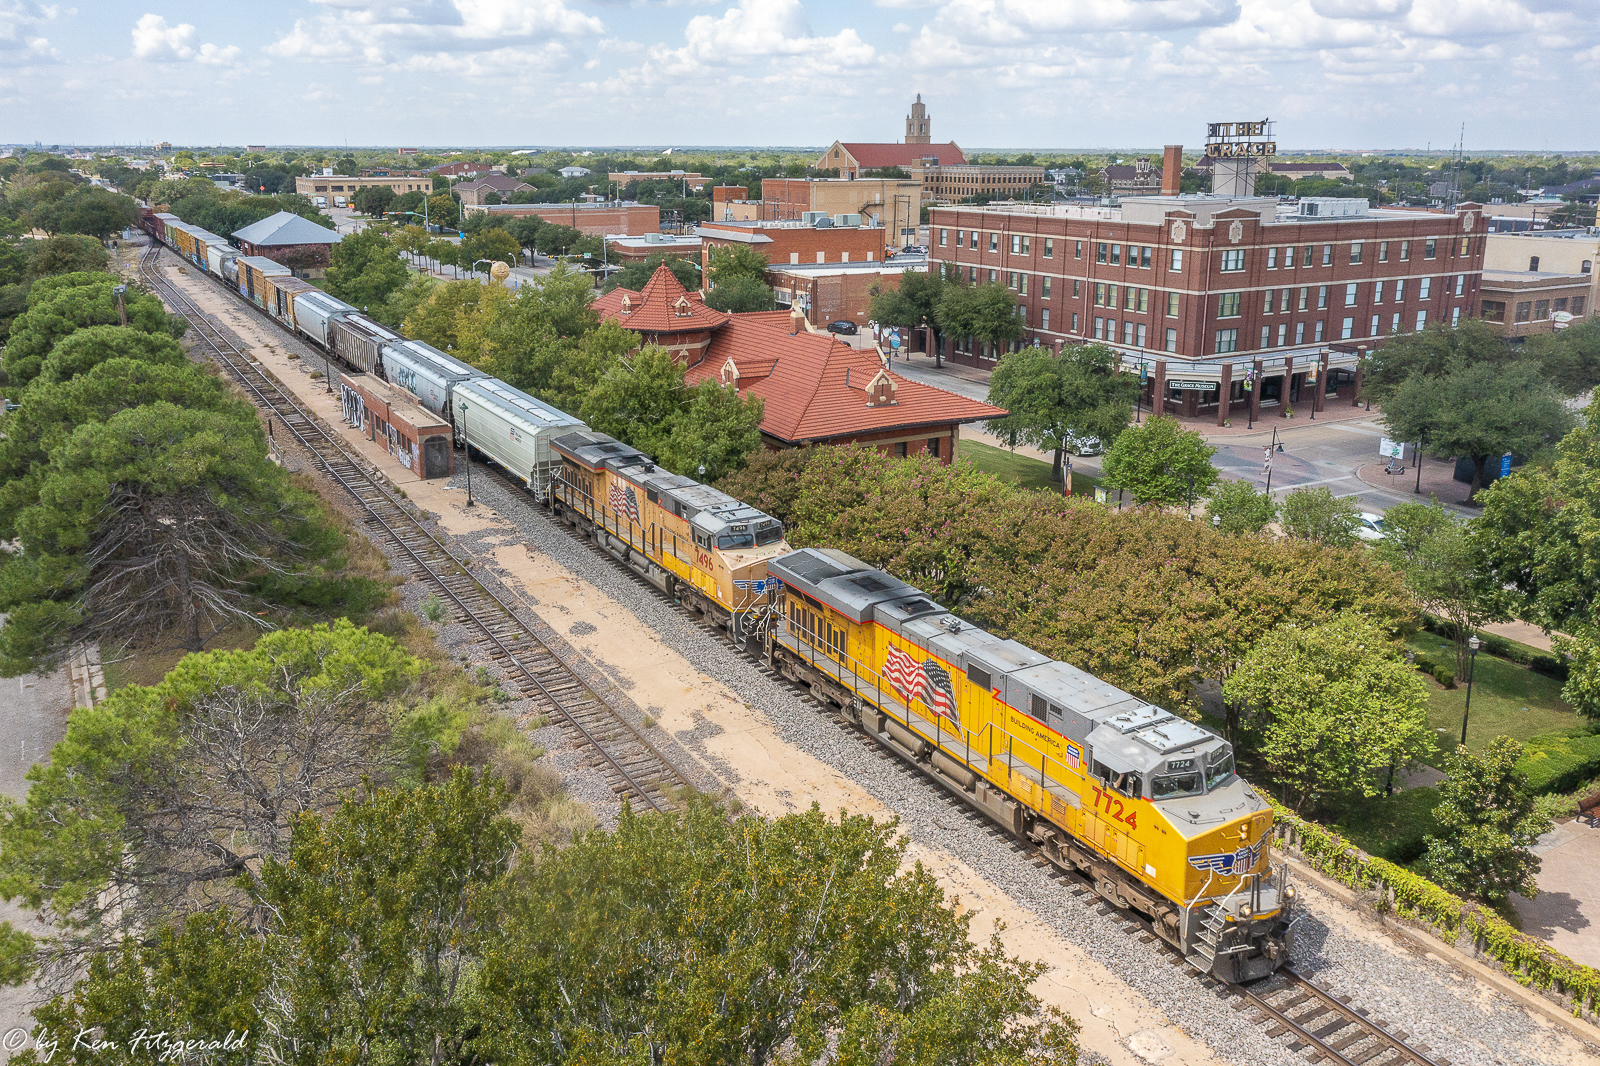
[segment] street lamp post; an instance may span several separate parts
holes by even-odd
[[[1469,672],[1461,738],[1461,745],[1466,745],[1468,720],[1470,713],[1470,703],[1475,672],[1475,657],[1483,642],[1474,634],[1468,641],[1471,654],[1469,660]]]
[[[463,439],[466,468],[467,507],[475,507],[471,484],[471,449],[467,418],[469,407],[465,402],[461,406]]]
[[[1144,348],[1139,349],[1139,386],[1136,396],[1136,425],[1142,424],[1142,399],[1147,377]]]

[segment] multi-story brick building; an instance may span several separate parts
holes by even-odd
[[[1371,210],[1365,200],[1307,199],[1281,205],[1274,197],[1162,196],[1139,197],[1116,207],[1000,205],[932,209],[930,232],[932,259],[969,281],[1005,283],[1016,292],[1028,342],[1054,345],[1100,341],[1122,351],[1124,368],[1147,370],[1146,395],[1157,411],[1175,404],[1183,413],[1214,412],[1219,423],[1235,410],[1298,403],[1320,410],[1329,395],[1355,397],[1364,354],[1395,332],[1411,332],[1437,320],[1453,323],[1476,312],[1485,241],[1479,204],[1461,204],[1453,213]],[[998,347],[947,337],[948,357],[970,365],[992,367],[1002,353]]]
[[[801,220],[807,213],[856,214],[883,227],[891,236],[891,243],[899,247],[913,243],[923,201],[923,187],[920,180],[864,178],[855,179],[764,179],[761,186],[762,218],[769,220]]]
[[[1567,310],[1581,318],[1600,314],[1600,272],[1595,269],[1600,260],[1600,233],[1593,229],[1545,229],[1516,233],[1496,232],[1491,224],[1486,244],[1484,266],[1486,270],[1582,276],[1590,285],[1580,309],[1572,312],[1569,293],[1552,299],[1569,298]],[[1515,324],[1514,302],[1506,321]],[[1497,205],[1486,210],[1498,212],[1504,209]],[[1485,294],[1485,300],[1499,299]]]
[[[882,261],[885,254],[886,231],[879,227],[855,226],[832,226],[821,228],[798,221],[764,222],[722,222],[702,222],[696,230],[702,243],[702,269],[709,269],[711,253],[717,249],[737,245],[753,248],[774,265],[807,263],[820,264]]]
[[[636,235],[660,232],[660,210],[658,206],[626,201],[605,201],[594,203],[463,205],[463,213],[487,212],[495,216],[512,217],[535,215],[552,224],[569,226],[578,229],[587,236]]]
[[[396,176],[348,176],[329,174],[295,177],[295,193],[310,198],[322,197],[335,204],[346,201],[362,188],[375,187],[388,187],[398,195],[416,191],[430,191],[432,186],[430,177],[411,174]]]

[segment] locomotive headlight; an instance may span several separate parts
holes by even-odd
[[[1239,912],[1241,918],[1248,919],[1252,916],[1253,912],[1252,908],[1248,904],[1240,905]]]
[[[1283,891],[1283,898],[1286,900],[1292,900],[1296,898],[1297,894],[1297,888],[1293,885],[1287,885]]]

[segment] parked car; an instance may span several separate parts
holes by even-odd
[[[858,334],[858,327],[853,321],[845,320],[840,320],[828,323],[826,330],[832,333],[840,335],[854,336]]]
[[[1098,437],[1087,435],[1075,435],[1069,434],[1065,441],[1067,450],[1073,454],[1083,456],[1096,456],[1102,454],[1104,449],[1102,443]]]
[[[905,245],[900,250],[900,254],[919,255],[927,255],[927,249],[919,245]]]
[[[1368,512],[1361,512],[1359,524],[1356,529],[1356,535],[1361,539],[1367,541],[1377,541],[1383,539],[1384,533],[1384,516]]]

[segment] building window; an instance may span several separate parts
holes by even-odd
[[[1505,303],[1500,301],[1483,301],[1481,305],[1481,317],[1486,321],[1503,323],[1505,319]]]
[[[1016,315],[1025,327],[1027,325],[1028,317],[1028,309],[1026,305],[1019,303],[1016,307]]]
[[[1150,269],[1152,256],[1152,248],[1148,246],[1141,247],[1140,262],[1139,266],[1143,269]]]
[[[1008,273],[1008,287],[1014,290],[1018,289],[1018,273],[1013,271]]]
[[[997,271],[991,268],[988,272],[988,282],[991,284],[997,284]]]
[[[1285,323],[1278,326],[1277,339],[1277,347],[1284,347],[1287,343],[1287,335],[1288,325]]]
[[[1030,237],[1027,235],[1022,235],[1021,242],[1021,254],[1026,255],[1030,254]]]
[[[1430,237],[1425,240],[1424,259],[1433,259],[1436,255],[1437,242],[1435,238]]]
[[[1020,254],[1021,250],[1021,236],[1013,234],[1011,237],[1011,254]]]
[[[1166,315],[1169,317],[1178,317],[1179,313],[1180,299],[1180,294],[1177,292],[1169,292],[1167,295],[1167,304]]]
[[[979,246],[979,233],[976,229],[970,232],[969,241],[969,248],[972,250],[977,250]]]
[[[1263,325],[1261,328],[1260,348],[1265,349],[1270,346],[1270,339],[1271,327],[1268,325]]]
[[[1104,242],[1099,242],[1097,249],[1097,262],[1103,264],[1108,263],[1108,245]]]
[[[1107,318],[1107,324],[1106,339],[1110,341],[1115,342],[1117,338],[1117,320]]]
[[[1380,314],[1374,314],[1371,318],[1369,326],[1369,335],[1374,337],[1378,335],[1380,327]]]
[[[1373,300],[1374,304],[1383,302],[1383,294],[1385,283],[1382,279],[1374,283]]]
[[[1312,245],[1306,245],[1303,250],[1302,261],[1302,266],[1308,268],[1313,265],[1314,250]]]
[[[1345,317],[1342,322],[1341,333],[1341,339],[1352,339],[1354,330],[1354,317]]]
[[[1078,313],[1074,312],[1071,317],[1071,331],[1076,334],[1079,330],[1079,317]]]
[[[1264,302],[1263,309],[1263,314],[1272,314],[1274,305],[1275,290],[1268,289],[1263,291]]]
[[[1165,338],[1164,351],[1171,353],[1177,352],[1177,330],[1174,328],[1167,328],[1165,332]]]
[[[1362,263],[1362,256],[1363,242],[1352,242],[1350,246],[1350,264],[1355,265]]]
[[[1126,287],[1126,294],[1125,303],[1123,309],[1129,311],[1136,311],[1138,308],[1138,289],[1133,286]]]
[[[1581,264],[1581,274],[1586,275],[1591,274],[1593,265],[1592,260],[1584,260]]]
[[[1305,326],[1305,322],[1298,322],[1295,328],[1295,338],[1294,343],[1297,345],[1304,343]]]
[[[1332,255],[1333,245],[1329,244],[1324,244],[1322,252],[1322,266],[1330,266],[1332,262]]]
[[[1107,302],[1106,306],[1113,308],[1118,306],[1120,287],[1114,284],[1109,286]]]
[[[934,437],[927,440],[925,449],[927,453],[936,458],[940,457],[941,444],[942,438]]]
[[[1409,261],[1410,255],[1410,240],[1401,241],[1399,258],[1401,262]]]
[[[1181,272],[1183,261],[1183,250],[1179,249],[1172,249],[1170,253],[1170,260],[1169,269],[1174,272]]]
[[[1020,294],[1025,297],[1028,293],[1029,283],[1029,274],[1023,273],[1020,279]]]
[[[894,445],[894,456],[902,458],[907,457],[908,451],[908,446],[907,442],[899,442]]]
[[[1313,343],[1321,343],[1324,339],[1324,328],[1325,324],[1323,320],[1318,320],[1315,324]]]
[[[1045,259],[1053,258],[1053,239],[1047,237],[1044,243],[1043,256]]]
[[[1459,298],[1464,295],[1465,279],[1465,275],[1457,274],[1454,295]]]
[[[1414,329],[1421,332],[1425,326],[1427,318],[1427,311],[1417,311]]]
[[[1394,296],[1395,302],[1399,303],[1404,301],[1405,279],[1395,279]]]
[[[1552,308],[1553,312],[1565,312],[1568,308],[1568,298],[1559,298],[1554,300]]]
[[[1345,295],[1344,306],[1350,307],[1355,305],[1357,297],[1357,291],[1358,287],[1357,283],[1347,283],[1345,291]]]
[[[996,232],[989,232],[989,249],[992,253],[998,251],[999,245],[999,234]]]
[[[1074,279],[1072,282],[1072,299],[1078,299],[1081,295],[1081,283],[1079,279]]]
[[[1286,246],[1283,250],[1283,269],[1293,269],[1295,264],[1294,261],[1294,246]]]
[[[1326,309],[1328,305],[1328,286],[1319,286],[1318,293],[1317,310]]]
[[[977,268],[974,266],[969,266],[968,271],[969,281],[976,284],[977,278]]]
[[[1052,277],[1049,275],[1043,275],[1041,281],[1041,299],[1050,299],[1052,291]]]
[[[1571,298],[1570,311],[1574,316],[1583,316],[1586,301],[1586,296],[1575,296]]]
[[[1111,244],[1109,249],[1110,253],[1110,265],[1120,265],[1121,250],[1122,246],[1119,244]]]
[[[1106,295],[1106,285],[1103,283],[1096,283],[1095,287],[1094,306],[1104,306]]]
[[[1219,299],[1218,317],[1238,317],[1241,312],[1241,293],[1237,292],[1221,293]]]
[[[1237,329],[1216,330],[1215,343],[1215,352],[1219,354],[1231,353],[1237,350],[1238,333]]]
[[[1457,306],[1452,309],[1451,324],[1452,328],[1455,328],[1459,323],[1462,307]]]
[[[1083,241],[1077,240],[1075,243],[1075,259],[1081,259],[1083,256]]]
[[[1389,242],[1384,241],[1379,243],[1378,260],[1381,263],[1386,263],[1388,260],[1388,254]]]
[[[1462,256],[1466,256],[1469,254],[1470,244],[1470,238],[1463,237],[1461,240],[1459,255]]]
[[[1042,308],[1040,314],[1040,329],[1048,331],[1050,326],[1050,308]]]
[[[939,243],[941,247],[947,246],[947,230],[942,228],[939,230]]]
[[[1131,321],[1127,321],[1123,323],[1123,333],[1122,340],[1125,345],[1134,345],[1134,339],[1135,324]]]
[[[1277,268],[1277,261],[1278,251],[1276,247],[1268,248],[1266,268],[1270,270]]]
[[[1533,317],[1535,321],[1543,321],[1549,318],[1549,300],[1538,300],[1534,302]]]
[[[1143,323],[1139,323],[1136,329],[1136,345],[1142,349],[1146,346],[1147,338],[1147,326]]]
[[[1529,321],[1532,307],[1531,302],[1524,301],[1516,304],[1515,319],[1516,323],[1525,323]]]
[[[1094,320],[1094,330],[1093,335],[1096,340],[1104,339],[1104,318],[1097,316]]]
[[[1304,311],[1308,309],[1308,295],[1309,291],[1308,287],[1300,287],[1298,293],[1297,310]]]
[[[1234,272],[1243,271],[1245,267],[1245,253],[1243,249],[1225,249],[1222,255],[1221,272]]]
[[[1419,289],[1418,300],[1425,300],[1429,299],[1431,295],[1431,285],[1433,278],[1425,277],[1419,280]]]

